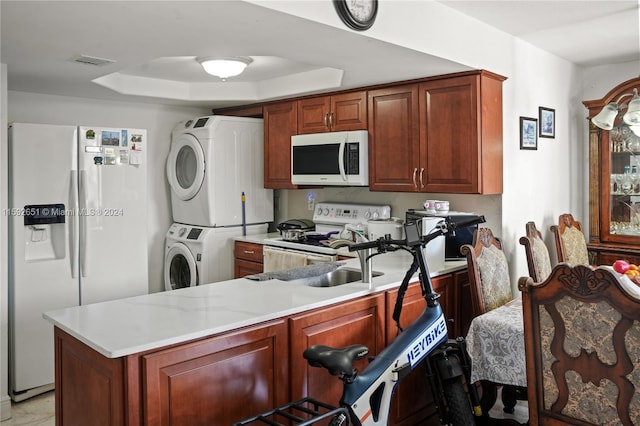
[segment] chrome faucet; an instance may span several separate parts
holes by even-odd
[[[370,247],[369,249],[357,250],[358,255],[360,263],[362,278],[362,282],[366,284],[371,284],[372,278],[372,270],[370,257],[372,254],[372,250]],[[346,230],[351,232],[354,237],[356,243],[369,242],[369,241],[365,236],[363,230],[348,225],[344,227]]]

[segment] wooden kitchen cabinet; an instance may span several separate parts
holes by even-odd
[[[264,272],[263,271],[263,245],[259,244],[241,241],[235,241],[234,248],[234,278],[241,278],[245,276]]]
[[[363,130],[367,129],[367,95],[366,91],[359,91],[325,96],[300,99],[297,103],[298,113],[298,134],[319,133],[334,131]]]
[[[140,406],[134,395],[127,401],[127,384],[125,380],[125,358],[108,359],[56,327],[54,331],[55,373],[55,409],[57,425],[93,425],[118,426],[130,424],[140,424],[139,414]]]
[[[589,224],[588,235],[584,229],[588,241],[589,263],[596,265],[611,265],[615,260],[623,259],[635,264],[640,264],[640,177],[640,138],[622,121],[622,116],[618,115],[611,130],[602,130],[589,121]],[[640,89],[640,78],[635,78],[621,83],[612,89],[601,99],[582,102],[588,110],[589,120],[601,112],[602,108],[612,102],[629,103],[631,96],[620,97],[626,94],[632,94],[634,89]],[[625,175],[625,168],[631,172]],[[637,173],[632,173],[635,165]]]
[[[264,187],[275,189],[294,189],[298,186],[291,183],[291,137],[297,133],[297,101],[285,101],[271,104],[264,105],[263,109],[264,127]]]
[[[146,414],[145,425],[191,425],[226,426],[247,417],[248,412],[262,412],[287,402],[289,398],[287,385],[288,373],[287,327],[283,319],[214,337],[166,349],[142,356],[143,390],[143,400]]]
[[[370,189],[380,191],[497,194],[502,192],[502,82],[505,78],[486,71],[475,71],[438,78],[429,79],[418,83],[369,91],[370,171]]]
[[[107,358],[61,330],[55,327],[56,357],[56,424],[65,425],[188,425],[226,426],[247,417],[249,411],[257,413],[285,403],[290,399],[288,381],[288,332],[285,319],[281,319],[158,350],[116,358]]]
[[[454,315],[454,327],[449,329],[452,336],[456,337],[460,336],[464,337],[467,333],[473,318],[473,314],[471,296],[471,286],[469,278],[468,270],[464,268],[464,270],[453,273],[454,287],[455,288]]]
[[[220,115],[240,117],[263,118],[263,104],[252,104],[250,105],[244,105],[224,108],[212,110],[214,115]]]
[[[293,400],[308,396],[314,397],[337,406],[342,393],[343,382],[337,377],[330,375],[326,369],[310,366],[301,355],[307,347],[318,344],[336,347],[342,347],[355,344],[362,344],[368,347],[370,355],[374,355],[384,348],[385,328],[385,301],[384,292],[376,295],[354,300],[323,308],[290,318],[290,341],[291,355],[290,364],[291,396]],[[355,366],[360,372],[367,366],[367,358],[355,362]]]
[[[422,176],[423,192],[444,193],[461,193],[498,194],[503,192],[502,145],[502,85],[503,77],[484,71],[469,75],[432,80],[420,84],[421,167],[425,168]]]
[[[416,180],[419,172],[418,164],[420,160],[419,113],[419,96],[417,83],[368,91],[369,139],[369,187],[371,191],[417,191],[419,188]]]

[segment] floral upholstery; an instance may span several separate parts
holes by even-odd
[[[561,264],[552,270],[549,280],[535,284],[531,278],[520,278],[519,287],[523,294],[523,316],[525,327],[527,356],[534,360],[534,366],[529,366],[528,379],[529,383],[541,377],[542,383],[528,388],[541,387],[542,401],[535,390],[529,392],[530,419],[534,425],[550,411],[550,416],[566,424],[568,419],[577,419],[591,424],[604,425],[640,425],[640,300],[621,290],[622,285],[614,273],[599,267],[596,271],[582,265],[574,267]],[[533,321],[539,324],[539,335],[527,324]],[[530,344],[539,338],[539,348]]]
[[[480,275],[482,294],[485,312],[489,311],[503,305],[513,299],[512,294],[508,265],[506,258],[502,250],[491,244],[489,247],[483,247],[480,253],[477,257],[477,264]]]
[[[533,262],[538,281],[542,281],[548,277],[551,271],[551,265],[549,252],[546,245],[543,240],[537,237],[532,238],[532,252]]]
[[[583,233],[578,229],[574,227],[569,227],[564,230],[561,236],[563,246],[566,258],[565,261],[573,265],[579,265],[577,264],[588,265],[589,263],[588,254],[586,244]]]

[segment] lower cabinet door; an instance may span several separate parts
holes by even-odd
[[[431,390],[428,383],[424,363],[422,363],[407,376],[398,386],[391,405],[389,421],[389,425],[402,426],[427,425],[440,425],[436,407],[433,401]],[[409,286],[404,297],[400,323],[403,328],[407,327],[425,310],[426,302],[423,297],[420,284],[416,282]],[[387,300],[387,308],[386,345],[391,344],[398,335],[399,331],[395,322],[392,317],[398,293],[398,289],[386,292]],[[433,278],[434,285],[438,278]]]
[[[143,400],[146,425],[225,426],[285,403],[289,400],[287,381],[288,370],[287,331],[285,321],[279,320],[148,354],[142,357],[143,389]]]
[[[363,344],[368,347],[370,356],[376,354],[384,347],[384,293],[343,303],[290,318],[291,366],[291,393],[294,400],[307,396],[313,397],[333,405],[337,406],[342,394],[342,381],[337,377],[330,375],[326,369],[310,366],[302,356],[303,351],[308,347],[317,344],[321,344],[334,347],[342,347],[355,344]],[[356,362],[355,367],[361,372],[366,366],[368,362],[366,358]]]

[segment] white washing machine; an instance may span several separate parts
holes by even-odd
[[[165,289],[169,290],[215,282],[229,280],[234,278],[234,237],[242,235],[242,227],[218,228],[197,226],[174,223],[166,233],[164,275]],[[247,235],[267,233],[267,224],[246,226]]]
[[[172,134],[172,141],[166,166],[167,176],[171,189],[173,221],[193,225],[213,227],[241,225],[245,214],[245,223],[250,224],[273,222],[273,190],[263,188],[264,161],[263,120],[254,118],[218,116],[207,116],[182,122],[177,125]]]

